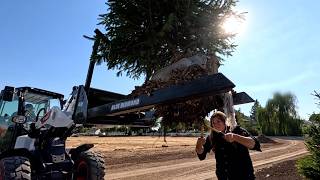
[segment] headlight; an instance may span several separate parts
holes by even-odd
[[[14,116],[12,119],[12,120],[14,123],[23,124],[26,122],[26,117],[24,116]]]

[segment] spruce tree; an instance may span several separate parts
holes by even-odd
[[[305,130],[306,136],[305,143],[310,153],[311,154],[302,159],[298,161],[298,169],[301,174],[310,179],[320,179],[320,114],[313,113],[308,120],[312,123]],[[318,98],[318,102],[320,103],[320,97],[319,93],[315,92],[314,96]]]
[[[100,24],[105,27],[105,35],[107,40],[99,49],[98,55],[96,60],[107,62],[108,69],[117,69],[120,76],[124,71],[128,77],[137,78],[144,74],[148,81],[154,72],[184,57],[188,57],[195,54],[200,53],[208,55],[216,55],[221,61],[223,56],[227,56],[231,55],[236,45],[231,41],[235,34],[223,32],[221,24],[230,16],[236,16],[240,17],[243,15],[232,10],[236,4],[236,0],[163,0],[159,1],[147,0],[108,0],[107,4],[108,8],[107,13],[100,15]]]
[[[258,108],[262,107],[261,106],[259,102],[257,101],[259,100],[255,100],[254,104],[251,109],[250,113],[250,117],[251,121],[255,121],[256,123],[257,119],[257,112]]]

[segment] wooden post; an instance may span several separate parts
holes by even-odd
[[[205,137],[204,136],[204,121],[201,125],[201,138]]]

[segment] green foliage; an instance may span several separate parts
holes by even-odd
[[[255,100],[254,104],[251,109],[250,114],[250,119],[253,121],[257,121],[257,117],[255,116],[257,116],[257,112],[258,108],[262,107],[261,106],[259,102],[257,101],[259,100]]]
[[[320,96],[319,92],[316,91],[315,90],[313,95],[317,98],[316,99],[320,100]],[[320,108],[320,101],[315,104],[319,105]]]
[[[268,100],[265,108],[261,107],[258,107],[256,117],[258,121],[260,127],[261,133],[268,135],[301,135],[302,131],[301,128],[302,124],[302,120],[297,117],[296,106],[296,98],[293,94],[289,93],[282,94],[278,93],[275,93],[272,99]]]
[[[271,125],[270,118],[268,115],[266,108],[260,107],[257,110],[257,120],[260,128],[260,132],[259,132],[260,134],[273,135],[272,132],[273,132],[272,129]]]
[[[312,114],[309,119],[313,119],[312,124],[307,126],[305,130],[303,131],[306,133],[306,137],[305,141],[307,148],[311,154],[311,155],[304,158],[299,161],[298,162],[298,169],[301,174],[310,179],[320,179],[320,123],[319,119],[314,120],[313,118],[315,117],[319,117],[320,114]]]
[[[252,134],[250,135],[254,135],[255,136],[259,134],[259,128],[257,122],[251,119],[251,117],[249,117],[244,114],[240,111],[240,108],[239,110],[235,110],[235,111],[237,122],[239,125],[247,130]]]
[[[78,127],[77,130],[78,133],[89,133],[91,130],[91,128],[87,127],[80,126],[82,127]]]
[[[107,39],[98,50],[97,61],[106,61],[109,69],[119,69],[117,75],[121,75],[124,71],[128,77],[138,78],[142,75],[146,75],[146,80],[148,80],[154,72],[170,64],[176,60],[186,56],[201,53],[209,55],[215,54],[225,56],[231,55],[234,50],[235,46],[231,41],[235,34],[228,34],[223,31],[221,27],[224,20],[231,15],[235,16],[242,17],[242,14],[238,14],[231,9],[236,5],[236,0],[164,0],[160,1],[144,0],[107,0],[108,10],[106,14],[100,15],[100,24],[105,27]]]
[[[311,124],[306,126],[304,130],[304,132],[306,135],[305,143],[311,155],[304,158],[300,160],[297,164],[299,173],[310,179],[320,179],[320,113],[316,114],[317,113],[313,113],[309,118],[309,120]],[[317,99],[318,100],[317,104],[319,104],[320,102],[320,97],[319,93],[315,91],[314,95]]]
[[[319,161],[317,165],[317,163],[314,159],[312,155],[305,157],[299,160],[298,159],[297,165],[298,171],[301,175],[302,174],[309,179],[316,180],[316,179],[320,179],[320,172]]]
[[[309,121],[312,123],[316,124],[320,124],[320,114],[313,113],[309,118]]]

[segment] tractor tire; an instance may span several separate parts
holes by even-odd
[[[74,180],[104,180],[105,172],[105,166],[103,157],[99,154],[95,152],[89,151],[84,151],[86,152],[81,152],[76,158],[74,166]]]
[[[0,160],[0,180],[31,180],[31,167],[29,159],[25,157],[19,156],[13,156],[11,157],[7,157]]]

